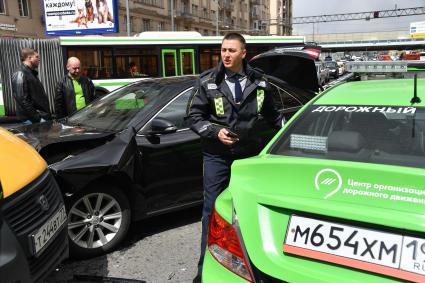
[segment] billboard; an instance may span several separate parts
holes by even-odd
[[[43,0],[45,27],[45,31],[46,35],[54,36],[67,35],[75,35],[96,34],[111,33],[118,32],[118,20],[117,5],[118,0]]]
[[[425,21],[421,22],[414,22],[410,23],[410,37],[414,38],[425,37]]]

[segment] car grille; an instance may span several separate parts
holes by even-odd
[[[36,282],[40,281],[55,267],[65,258],[68,256],[68,244],[64,245],[67,241],[67,228],[63,229],[44,249],[38,256],[34,256],[30,242],[29,237],[51,217],[63,204],[61,193],[51,173],[47,171],[38,178],[15,194],[5,199],[2,209],[4,217],[15,234],[26,254],[33,281]],[[39,200],[42,194],[45,196],[49,204],[47,210],[43,210]]]
[[[62,200],[53,176],[47,171],[43,175],[30,184],[26,188],[19,190],[23,193],[19,193],[15,196],[9,197],[3,207],[3,211],[5,218],[14,232],[19,236],[29,234],[44,223],[52,214],[58,210],[62,202]],[[49,209],[46,211],[43,210],[38,200],[42,194],[46,196],[49,204]]]

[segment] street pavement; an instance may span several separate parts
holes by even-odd
[[[67,260],[54,272],[47,278],[46,283],[60,282],[73,283],[103,282],[118,283],[128,283],[137,282],[158,283],[175,282],[190,283],[195,276],[200,247],[201,223],[201,207],[195,207],[183,211],[170,213],[145,220],[134,222],[131,228],[130,233],[120,249],[107,255],[85,260]],[[113,278],[120,278],[127,280],[111,279]]]

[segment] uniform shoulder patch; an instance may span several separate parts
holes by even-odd
[[[207,85],[207,89],[217,89],[217,85],[214,83],[208,83]]]
[[[266,86],[266,81],[262,80],[260,82],[259,80],[258,86],[265,88]]]

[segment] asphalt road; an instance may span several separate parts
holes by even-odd
[[[54,272],[47,278],[46,283],[60,282],[73,283],[103,282],[114,283],[121,283],[144,282],[150,283],[181,282],[191,282],[195,275],[197,262],[200,250],[201,218],[201,207],[197,207],[178,212],[172,213],[133,223],[129,235],[122,245],[120,249],[107,255],[85,260],[67,260]],[[127,280],[110,279],[111,277],[125,279]]]

